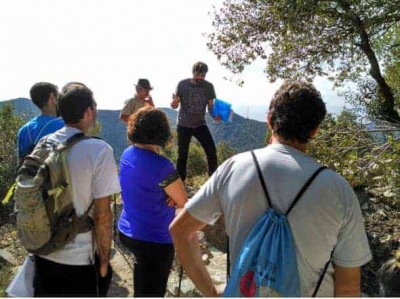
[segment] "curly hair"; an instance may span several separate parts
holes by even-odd
[[[162,146],[160,147],[165,147],[171,139],[172,135],[170,127],[167,116],[163,111],[149,106],[140,108],[136,113],[131,115],[128,122],[127,131],[127,135],[129,139],[134,143],[148,144]]]
[[[316,90],[312,84],[306,82],[292,81],[286,81],[283,84],[275,94],[270,104],[269,110],[269,114],[271,118],[271,125],[274,132],[285,139],[302,143],[307,143],[310,139],[310,133],[317,128],[324,118],[326,114],[326,108],[321,96],[320,92]]]
[[[395,256],[384,263],[378,273],[379,282],[380,286],[380,296],[385,297],[400,297],[400,283],[399,285],[400,277],[400,249],[398,249],[395,254]]]

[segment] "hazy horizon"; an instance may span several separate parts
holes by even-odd
[[[268,108],[269,102],[264,105],[260,104],[249,104],[248,106],[244,105],[234,105],[233,108],[234,112],[245,118],[256,120],[262,122],[266,122],[266,115]],[[327,108],[328,112],[334,114],[338,115],[343,110],[343,106],[336,105],[331,105],[327,103]],[[11,99],[1,99],[0,102],[12,101],[21,98],[30,100],[29,98],[23,97],[19,97]],[[100,107],[97,109],[104,111],[118,111],[121,109],[103,109]],[[168,106],[162,107],[164,106],[156,106],[159,108],[166,108],[173,109]],[[176,111],[180,110],[178,108]]]

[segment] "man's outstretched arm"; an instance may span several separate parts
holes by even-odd
[[[215,297],[219,296],[210,276],[205,267],[201,257],[201,252],[198,241],[197,235],[197,231],[206,226],[206,224],[198,220],[189,214],[185,208],[178,215],[170,225],[170,229],[178,259],[186,273],[200,291],[206,297]]]
[[[209,99],[208,102],[207,106],[209,114],[212,115],[213,107],[214,104],[214,100],[213,99]]]
[[[106,276],[109,263],[111,247],[112,233],[112,214],[110,206],[110,197],[102,197],[104,198],[94,199],[94,221],[95,225],[94,229],[95,233],[95,239],[97,247],[97,251],[99,256],[100,262],[100,268],[99,270],[102,277]]]

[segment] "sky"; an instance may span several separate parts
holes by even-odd
[[[234,111],[246,117],[264,121],[269,102],[281,82],[271,84],[263,71],[265,62],[259,60],[247,67],[241,77],[244,81],[243,88],[235,84],[237,77],[230,81],[223,78],[232,78],[233,74],[220,65],[216,57],[206,46],[207,41],[206,34],[212,32],[212,18],[208,13],[222,6],[222,0],[115,0],[0,0],[0,101],[23,97],[29,98],[29,89],[35,82],[44,81],[56,84],[59,88],[71,81],[81,81],[93,90],[99,109],[118,110],[122,108],[124,101],[134,95],[134,85],[139,78],[148,78],[154,89],[151,94],[157,107],[169,107],[172,94],[180,80],[190,77],[192,65],[197,61],[208,63],[209,69],[206,79],[214,84],[218,98],[231,103]],[[323,78],[316,78],[314,84],[321,92],[329,110],[337,113],[344,104],[343,100],[337,96],[330,82]]]

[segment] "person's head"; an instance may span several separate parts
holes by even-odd
[[[193,65],[192,69],[193,79],[197,81],[200,81],[204,80],[208,71],[208,65],[202,62],[197,62]]]
[[[137,97],[141,100],[143,100],[148,97],[150,92],[153,88],[150,84],[149,80],[147,79],[139,79],[136,85],[136,93]]]
[[[323,120],[326,114],[326,108],[320,94],[311,83],[295,81],[287,81],[281,86],[275,94],[270,104],[268,115],[268,124],[274,135],[277,135],[289,141],[305,144],[313,137],[318,127]]]
[[[135,113],[131,116],[128,122],[127,131],[127,135],[129,139],[134,143],[144,144],[149,145],[156,145],[161,147],[165,147],[170,141],[172,136],[168,119],[165,113],[161,110],[148,106],[146,106],[141,108]]]
[[[380,296],[385,297],[400,297],[400,249],[398,249],[394,257],[385,262],[381,268],[378,272],[378,276],[380,288]]]
[[[97,113],[97,109],[95,100],[94,100],[92,91],[88,87],[82,83],[76,82],[70,82],[63,87],[60,93],[58,103],[59,110],[62,118],[67,125],[78,125],[83,121],[85,122],[85,126],[90,127],[94,125],[96,120]]]
[[[46,82],[40,82],[33,85],[30,90],[30,96],[34,104],[41,110],[48,109],[52,112],[56,113],[57,100],[58,94],[58,88],[56,85]]]

